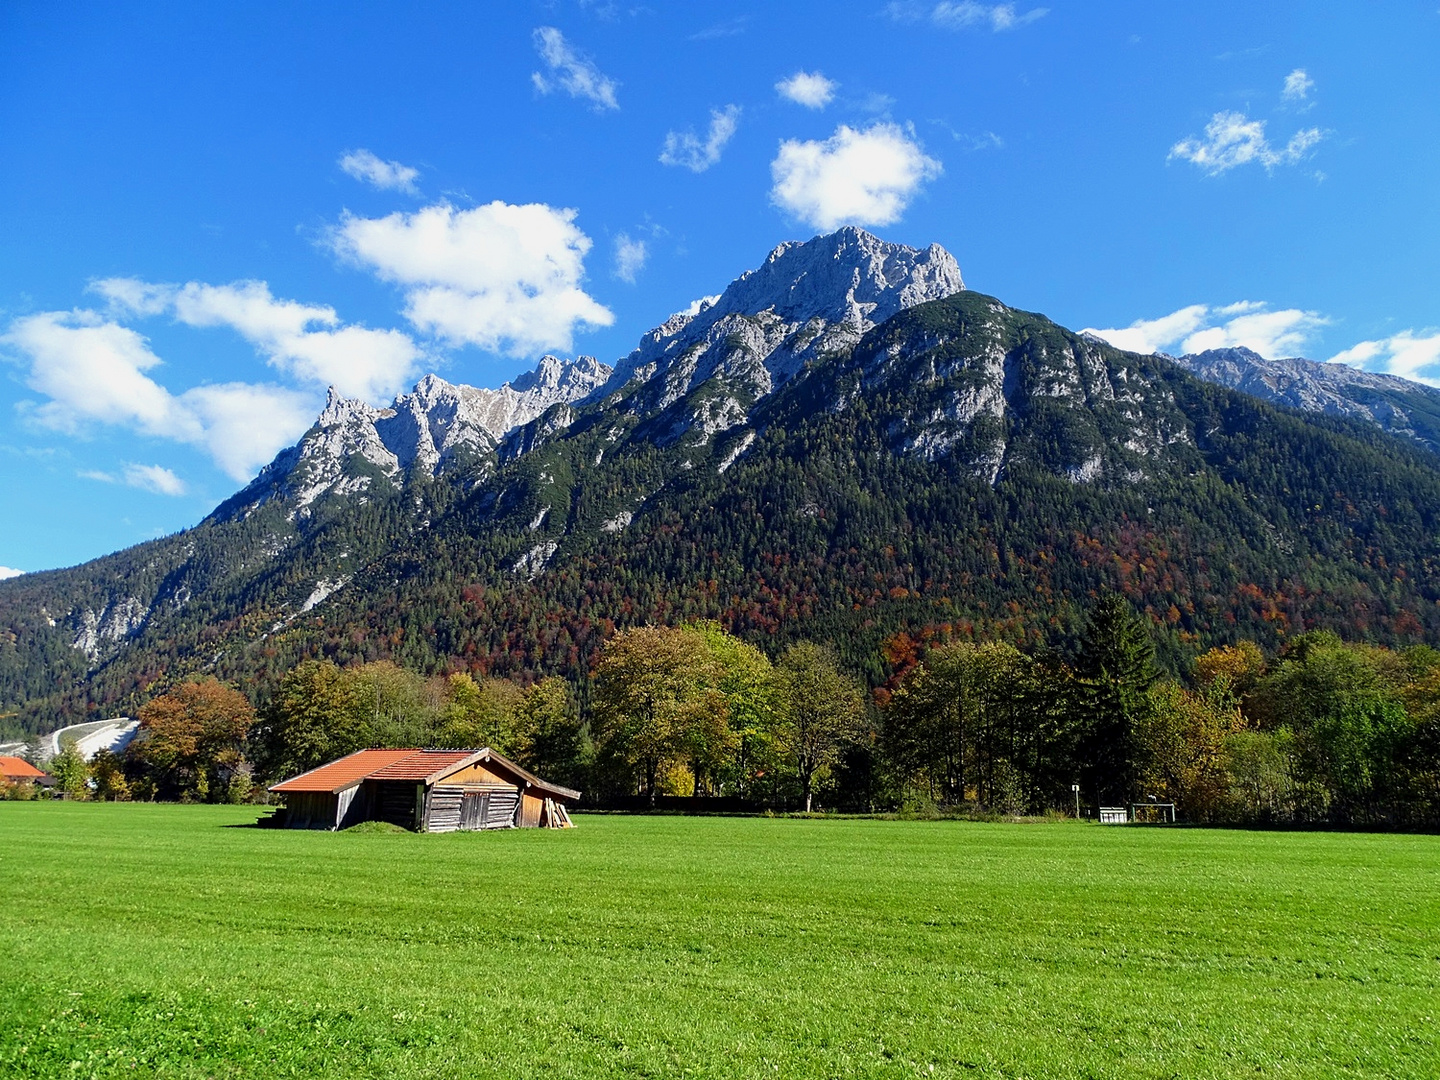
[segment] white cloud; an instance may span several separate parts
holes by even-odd
[[[28,385],[49,399],[30,413],[37,423],[63,433],[85,436],[97,425],[110,425],[204,449],[227,475],[244,480],[307,429],[315,411],[310,396],[275,385],[234,383],[196,387],[176,396],[146,374],[163,364],[140,333],[88,311],[40,313],[15,320],[1,339],[29,361]]]
[[[183,324],[195,327],[225,326],[234,329],[260,352],[272,366],[302,381],[334,386],[343,393],[378,403],[388,400],[405,387],[417,372],[423,353],[409,336],[398,330],[378,330],[342,324],[334,308],[276,299],[265,282],[243,281],[221,286],[192,282],[182,286],[154,285],[130,279],[106,279],[93,283],[92,290],[109,299],[112,310],[128,309],[138,315],[151,315],[169,311]]]
[[[739,105],[729,105],[722,109],[712,109],[710,113],[710,123],[707,135],[703,141],[691,131],[677,132],[667,132],[659,160],[663,164],[673,166],[683,166],[697,173],[705,171],[720,160],[722,150],[736,131],[741,110]]]
[[[1265,120],[1251,120],[1242,112],[1224,111],[1215,114],[1206,127],[1203,139],[1193,136],[1177,142],[1171,149],[1167,160],[1177,158],[1191,162],[1211,176],[1219,175],[1234,168],[1251,163],[1260,163],[1268,172],[1280,165],[1296,164],[1325,136],[1318,128],[1305,129],[1296,133],[1282,149],[1276,149],[1271,145],[1265,133]]]
[[[4,580],[23,575],[25,571],[20,570],[4,566],[0,566],[0,580]]]
[[[1205,328],[1187,336],[1181,346],[1184,353],[1195,353],[1218,348],[1245,347],[1268,358],[1297,356],[1316,332],[1329,321],[1317,312],[1294,309],[1277,311],[1254,311],[1231,318],[1221,325]]]
[[[1285,78],[1282,91],[1282,99],[1288,102],[1303,102],[1308,98],[1310,91],[1314,89],[1316,83],[1308,75],[1304,69],[1296,68]]]
[[[1128,327],[1107,329],[1088,328],[1082,332],[1098,336],[1118,348],[1144,354],[1150,354],[1161,351],[1204,326],[1209,310],[1207,305],[1191,305],[1165,316],[1150,320],[1137,320]]]
[[[622,280],[633,284],[639,272],[643,267],[648,257],[648,250],[645,241],[640,239],[632,239],[627,233],[619,233],[615,239],[615,274]]]
[[[844,224],[885,225],[897,221],[923,183],[941,174],[941,163],[926,156],[907,131],[894,123],[881,122],[861,131],[842,124],[830,139],[822,141],[784,140],[772,165],[772,203],[825,232]]]
[[[89,423],[124,425],[149,435],[178,437],[187,442],[199,436],[200,428],[193,418],[177,411],[175,400],[170,393],[144,373],[162,364],[143,336],[131,329],[103,319],[95,313],[84,310],[71,312],[43,312],[15,319],[5,336],[5,342],[30,359],[29,386],[51,399],[34,411],[36,420],[49,428],[75,434]]]
[[[123,471],[124,482],[129,486],[154,493],[169,496],[182,496],[187,493],[187,487],[183,480],[170,469],[157,465],[126,464]]]
[[[419,175],[419,171],[396,161],[385,161],[369,150],[364,148],[346,152],[338,161],[339,167],[350,176],[382,190],[396,190],[415,195],[419,193],[415,183]]]
[[[1023,12],[1018,11],[1014,3],[987,4],[964,0],[956,0],[937,3],[932,6],[905,0],[898,0],[888,6],[887,11],[895,20],[911,22],[925,19],[944,29],[964,29],[987,26],[994,32],[1011,30],[1038,20],[1048,14],[1048,8],[1039,7]]]
[[[1440,387],[1440,331],[1423,333],[1407,330],[1388,338],[1361,342],[1331,358],[1331,362],[1342,363],[1372,371],[1390,374]]]
[[[581,289],[584,259],[593,243],[573,222],[577,211],[538,204],[512,205],[498,201],[463,211],[442,202],[408,215],[399,212],[375,220],[347,214],[330,235],[336,252],[406,289],[406,317],[418,328],[455,344],[465,343],[522,356],[549,349],[569,350],[576,328],[610,326],[614,315]]]
[[[534,31],[533,38],[536,50],[549,69],[549,75],[539,72],[532,73],[532,81],[539,93],[548,94],[558,87],[574,97],[589,99],[598,111],[619,108],[616,92],[618,83],[600,72],[593,62],[577,53],[565,39],[561,31],[553,27],[541,27]]]
[[[130,278],[110,278],[92,281],[88,290],[105,298],[110,311],[119,317],[132,316],[152,316],[162,314],[173,304],[175,289],[174,285],[154,284]]]
[[[262,466],[269,463],[280,450],[294,443],[314,422],[317,402],[308,394],[274,385],[233,382],[195,387],[181,394],[181,404],[195,415],[203,429],[203,446],[223,472],[235,479],[248,479]]]
[[[195,327],[226,326],[234,329],[266,356],[271,365],[299,379],[326,386],[333,385],[342,393],[379,403],[390,399],[413,380],[423,355],[416,343],[402,331],[371,329],[354,325],[343,325],[333,308],[275,299],[264,282],[246,281],[223,286],[189,283],[177,292],[173,305],[178,320]]]
[[[808,72],[801,70],[788,78],[776,83],[775,88],[781,96],[797,104],[813,109],[822,109],[833,100],[838,83],[827,78],[820,72]]]
[[[1146,354],[1164,351],[1186,354],[1228,347],[1246,347],[1267,358],[1298,355],[1317,330],[1329,322],[1317,312],[1294,309],[1272,311],[1262,302],[1242,301],[1225,306],[1191,305],[1153,320],[1139,320],[1125,328],[1084,330],[1120,348]]]
[[[694,317],[704,310],[714,305],[720,298],[721,294],[715,294],[700,297],[694,300],[684,309],[676,315]]]

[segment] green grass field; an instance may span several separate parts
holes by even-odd
[[[433,836],[286,832],[225,827],[254,820],[253,808],[5,803],[0,805],[0,1076],[11,1077],[1186,1077],[1440,1076],[1440,837],[837,820],[580,817],[578,829]]]

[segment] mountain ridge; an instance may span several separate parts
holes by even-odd
[[[1396,376],[1360,370],[1344,364],[1320,362],[1297,357],[1269,359],[1245,347],[1233,347],[1170,358],[1197,376],[1271,402],[1304,411],[1367,420],[1386,432],[1415,441],[1440,455],[1440,390]]]
[[[1120,589],[1151,617],[1168,660],[1242,632],[1272,642],[1295,626],[1345,626],[1387,641],[1440,631],[1435,535],[1440,534],[1440,462],[1353,418],[1280,412],[1244,394],[1199,381],[1167,357],[1132,355],[965,288],[953,258],[844,231],[775,250],[761,268],[657,328],[612,369],[596,361],[548,359],[501,391],[479,391],[429,376],[385,410],[333,396],[307,435],[195,528],[72,568],[0,582],[0,711],[17,710],[26,731],[125,708],[168,681],[202,670],[244,683],[261,699],[280,672],[303,656],[395,660],[426,670],[466,669],[525,678],[559,671],[584,685],[589,655],[613,626],[708,616],[766,645],[804,633],[836,642],[854,669],[880,681],[879,646],[895,634],[994,633],[1033,645],[1069,631],[1096,590]]]

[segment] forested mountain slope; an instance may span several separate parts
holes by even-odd
[[[1118,589],[1149,615],[1172,665],[1198,648],[1244,636],[1265,642],[1317,625],[1385,642],[1410,642],[1440,631],[1440,460],[1359,420],[1292,413],[1195,378],[1165,358],[1129,354],[963,288],[955,261],[937,247],[923,253],[845,230],[775,251],[764,267],[653,331],[616,369],[551,363],[555,400],[467,439],[444,435],[444,424],[414,423],[431,440],[386,441],[386,415],[335,399],[307,437],[197,528],[69,570],[29,575],[0,584],[0,708],[28,731],[131,708],[137,699],[190,672],[209,671],[263,698],[276,677],[304,655],[395,660],[430,671],[461,667],[514,676],[556,671],[583,682],[595,647],[614,626],[710,617],[767,648],[801,637],[830,641],[873,682],[924,638],[989,634],[1032,645],[1064,641],[1096,595]],[[392,413],[444,399],[453,421],[462,389],[423,384]]]

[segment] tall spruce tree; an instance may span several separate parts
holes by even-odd
[[[1077,755],[1082,789],[1095,805],[1122,804],[1137,794],[1137,727],[1149,705],[1147,693],[1158,674],[1154,664],[1154,647],[1144,621],[1122,596],[1111,594],[1101,599],[1091,611],[1076,662],[1072,697],[1073,723],[1078,735]]]

